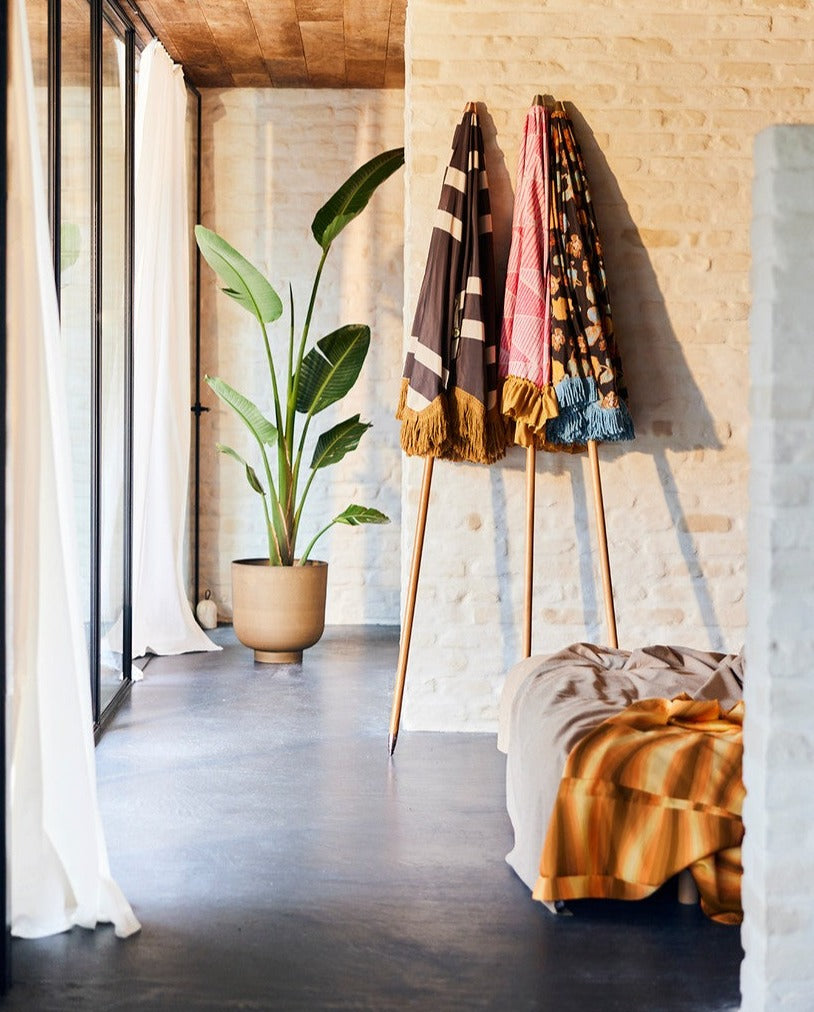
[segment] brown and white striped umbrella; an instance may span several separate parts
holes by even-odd
[[[446,170],[405,363],[397,418],[402,422],[401,446],[408,455],[429,456],[452,460],[490,463],[504,456],[506,437],[497,402],[497,320],[492,222],[482,134],[475,105],[471,102],[454,134],[451,160]]]
[[[401,421],[401,446],[408,455],[424,456],[424,466],[388,739],[389,753],[393,754],[398,734],[434,462],[435,458],[490,464],[504,455],[508,441],[498,405],[497,322],[492,221],[482,135],[475,103],[469,103],[455,133],[434,224],[403,375],[397,418]]]

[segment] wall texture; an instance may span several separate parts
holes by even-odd
[[[293,287],[298,324],[302,324],[320,251],[309,230],[314,213],[355,168],[375,154],[403,143],[403,93],[395,91],[272,90],[233,89],[203,91],[203,224],[219,232],[266,273],[285,301],[289,281]],[[333,529],[321,542],[315,556],[330,561],[328,623],[397,623],[399,618],[399,534],[401,457],[394,414],[401,366],[402,299],[403,179],[401,172],[386,182],[360,217],[341,235],[328,257],[311,333],[319,337],[346,323],[368,323],[372,330],[371,348],[360,381],[345,401],[318,416],[314,435],[358,411],[373,424],[356,452],[317,479],[303,526],[305,541],[351,501],[377,507],[393,518],[390,526]],[[231,616],[230,559],[267,555],[261,507],[235,462],[214,452],[215,441],[248,453],[247,432],[206,387],[201,401],[213,408],[202,423],[201,590],[211,589],[223,619]],[[268,410],[269,402],[267,372],[261,337],[250,316],[219,291],[212,271],[204,264],[202,283],[202,372],[220,376]],[[272,326],[272,347],[284,356],[289,336],[286,316]]]
[[[748,623],[744,779],[746,785],[743,895],[745,915],[743,935],[746,956],[741,970],[744,1012],[774,1009],[804,1012],[814,1007],[814,797],[814,741],[810,697],[814,628],[811,623],[814,591],[814,391],[805,370],[793,367],[809,355],[811,318],[814,313],[814,126],[767,129],[757,138],[753,241],[754,302],[752,312],[751,394]]]
[[[467,0],[411,0],[408,10],[406,113],[408,187],[405,222],[405,329],[409,331],[449,144],[466,101],[478,101],[485,132],[500,285],[507,260],[517,149],[526,110],[536,92],[549,93],[568,104],[586,160],[605,252],[616,326],[638,437],[634,444],[600,448],[620,644],[624,648],[658,641],[737,651],[744,640],[745,617],[750,184],[754,135],[766,124],[814,119],[814,9],[808,2],[744,3],[739,0],[683,0],[667,6],[654,0],[549,0],[545,3]],[[494,729],[498,694],[507,669],[520,656],[524,501],[522,451],[516,449],[494,468],[443,464],[436,466],[404,712],[405,727]],[[586,460],[541,454],[538,460],[534,652],[551,651],[576,640],[605,638]],[[409,563],[421,468],[420,460],[403,463],[402,567]]]

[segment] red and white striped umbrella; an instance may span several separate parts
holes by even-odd
[[[541,432],[548,418],[556,416],[558,407],[551,383],[551,357],[550,352],[551,306],[549,275],[549,196],[550,188],[548,143],[549,111],[542,105],[532,105],[527,114],[519,157],[511,243],[507,275],[500,348],[499,371],[502,382],[502,408],[510,434],[519,445],[532,446],[536,433]]]

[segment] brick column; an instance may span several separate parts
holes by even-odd
[[[744,777],[746,785],[743,900],[745,912],[743,936],[746,953],[741,975],[743,1010],[776,1010],[807,1012],[814,1008],[814,660],[814,378],[810,367],[814,313],[814,126],[774,126],[759,134],[756,141],[752,244],[753,306],[751,316],[751,409],[748,547],[748,614]]]

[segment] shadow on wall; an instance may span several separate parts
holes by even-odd
[[[714,420],[693,377],[671,323],[652,263],[617,181],[588,123],[572,104],[566,103],[585,161],[604,252],[616,332],[637,435],[633,443],[603,444],[600,457],[610,461],[632,452],[651,457],[703,623],[708,630],[712,649],[724,649],[723,635],[715,607],[698,560],[697,547],[680,501],[677,480],[666,452],[700,452],[721,450]],[[587,631],[591,638],[605,634],[589,537],[579,535],[594,523],[582,459],[565,454],[537,454],[539,499],[541,471],[554,477],[570,474],[573,496],[573,534],[577,544],[583,613],[597,618]],[[492,117],[480,107],[492,206],[499,304],[504,287],[510,239],[513,201],[511,178]],[[495,516],[508,516],[505,487],[506,470],[523,470],[526,457],[516,448],[490,472]],[[504,629],[514,629],[509,575],[499,561],[508,555],[508,535],[505,529],[496,537],[495,549]],[[520,642],[505,642],[507,666],[519,656]],[[608,530],[613,564],[613,530]]]

